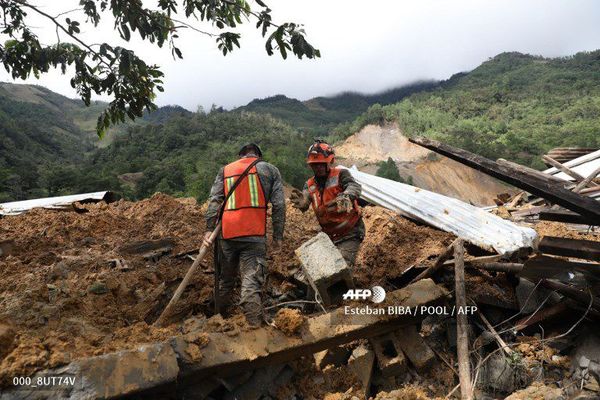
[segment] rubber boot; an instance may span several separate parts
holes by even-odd
[[[262,325],[263,319],[263,309],[261,304],[248,302],[242,304],[242,309],[246,318],[248,325],[252,328],[258,328]]]

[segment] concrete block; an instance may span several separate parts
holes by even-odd
[[[334,347],[314,354],[315,363],[318,369],[322,369],[329,365],[339,366],[346,363],[350,355],[350,350],[343,347]]]
[[[435,359],[435,355],[428,345],[425,342],[418,332],[415,325],[405,327],[401,328],[397,331],[395,333],[399,341],[400,346],[406,356],[416,368],[417,370],[422,371],[428,369],[432,364]]]
[[[342,297],[350,288],[354,288],[351,271],[339,251],[330,239],[325,233],[322,232],[317,235],[306,242],[295,251],[301,262],[304,274],[306,278],[315,291],[319,294],[323,302],[327,306],[340,303],[342,301]]]
[[[364,398],[368,398],[373,371],[375,356],[374,352],[362,344],[353,351],[348,361],[348,367],[361,383],[364,396]]]
[[[385,335],[370,339],[371,344],[374,350],[377,360],[379,369],[380,369],[383,377],[398,376],[407,370],[406,359],[396,336],[392,332]]]

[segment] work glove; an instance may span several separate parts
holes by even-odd
[[[348,213],[352,211],[353,209],[353,204],[349,196],[345,194],[341,194],[336,197],[335,201],[336,201],[337,212],[342,213]]]
[[[291,194],[290,196],[290,200],[292,203],[293,207],[301,210],[305,210],[308,208],[310,200],[305,197],[303,192],[297,189],[293,189]]]

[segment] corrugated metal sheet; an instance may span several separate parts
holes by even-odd
[[[367,201],[398,212],[404,215],[451,233],[469,242],[485,249],[503,254],[510,254],[522,248],[537,247],[537,234],[533,229],[519,226],[511,222],[489,213],[482,209],[453,198],[390,180],[364,173],[353,168],[349,170],[352,175],[363,187],[362,196]]]
[[[101,191],[103,192],[98,192],[56,197],[52,197],[5,203],[0,204],[0,215],[16,215],[27,211],[34,208],[61,208],[69,205],[75,202],[108,200],[112,195],[112,193],[108,191]]]
[[[574,159],[563,164],[582,176],[587,177],[599,167],[600,167],[600,150],[594,152]],[[549,174],[564,180],[568,180],[572,181],[574,179],[566,174],[558,170],[554,167],[547,169],[542,172]]]

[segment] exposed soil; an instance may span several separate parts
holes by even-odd
[[[414,186],[452,197],[481,206],[494,204],[493,200],[499,192],[514,192],[514,188],[508,186],[483,173],[457,162],[434,153],[418,145],[410,143],[396,123],[383,126],[368,125],[335,147],[339,163],[348,167],[355,165],[362,171],[375,174],[378,168],[378,162],[387,161],[389,157],[395,162],[401,176],[406,180],[411,177]]]
[[[279,329],[287,335],[292,336],[297,333],[303,324],[305,319],[305,317],[301,314],[299,310],[295,309],[283,308],[278,311],[274,319],[274,323],[278,329]]]
[[[575,239],[589,240],[594,241],[600,241],[600,232],[593,232],[587,233],[579,232],[569,228],[566,224],[555,222],[545,221],[541,221],[537,223],[532,227],[538,232],[540,237],[547,236],[551,236]]]
[[[197,247],[204,229],[203,208],[192,199],[178,199],[157,193],[151,198],[136,202],[121,201],[110,204],[101,203],[77,206],[86,209],[86,213],[65,212],[37,209],[24,214],[0,219],[0,241],[14,239],[14,250],[0,260],[0,322],[16,332],[8,353],[0,362],[0,381],[17,375],[29,375],[37,369],[56,367],[75,359],[134,347],[139,344],[164,340],[171,336],[185,332],[184,320],[193,316],[210,316],[213,280],[211,254],[201,267],[180,299],[168,327],[156,328],[151,325],[162,311],[191,264],[191,259],[172,256]],[[385,276],[395,276],[412,264],[426,262],[437,255],[452,239],[451,235],[413,223],[379,207],[367,207],[363,213],[368,232],[359,255],[355,271],[359,285],[382,284]],[[295,249],[319,231],[313,212],[302,213],[288,205],[286,231],[282,249],[269,255],[269,290],[283,292],[291,289],[290,276],[300,265],[294,254]],[[156,240],[171,238],[174,244],[171,253],[153,261],[136,254],[126,253],[123,246],[145,240]],[[245,320],[238,310],[234,310],[234,315],[226,320],[213,317],[203,326],[206,331],[236,332],[247,329]],[[293,331],[299,318],[295,315],[282,325]]]

